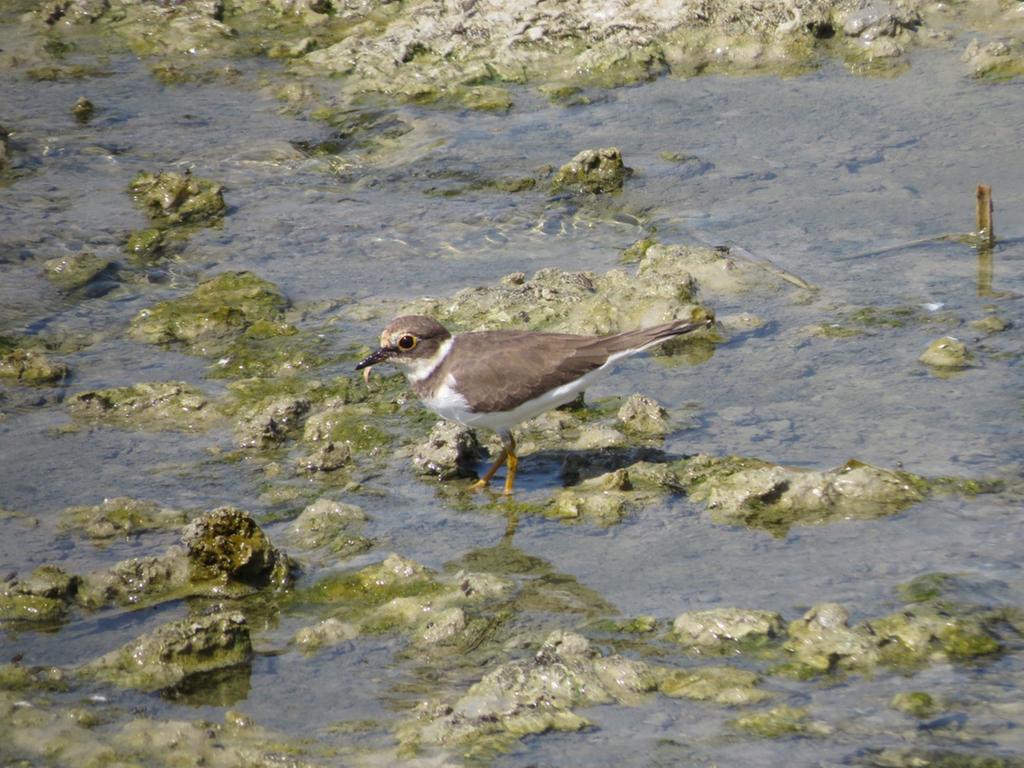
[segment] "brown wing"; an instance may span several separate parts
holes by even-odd
[[[469,334],[456,337],[452,352],[458,351],[458,370],[454,371],[446,364],[446,370],[437,372],[441,377],[453,372],[459,387],[474,412],[491,412],[508,410],[551,389],[570,382],[604,364],[609,356],[607,350],[593,344],[594,338],[567,334],[540,334],[511,331],[494,331]]]

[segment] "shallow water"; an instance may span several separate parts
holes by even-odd
[[[643,391],[694,424],[669,436],[667,454],[738,454],[823,470],[852,458],[932,476],[1007,479],[1009,491],[970,498],[939,496],[891,518],[795,528],[785,537],[714,524],[700,507],[683,499],[656,505],[609,529],[523,518],[509,546],[540,559],[604,597],[625,615],[652,614],[667,620],[686,610],[733,605],[777,610],[790,620],[815,603],[841,601],[856,621],[898,608],[894,587],[930,570],[967,574],[985,605],[1024,605],[1021,511],[1024,251],[1024,171],[1020,154],[1024,84],[982,85],[966,80],[950,53],[917,54],[910,70],[894,80],[854,77],[836,65],[796,79],[710,77],[616,90],[585,106],[562,108],[523,90],[509,116],[408,107],[388,111],[412,130],[338,175],[292,146],[328,137],[324,124],[287,114],[259,83],[275,71],[247,64],[235,82],[163,87],[133,58],[109,60],[110,76],[63,82],[0,81],[0,122],[15,132],[15,177],[0,186],[0,330],[90,341],[65,357],[74,374],[65,388],[0,390],[0,507],[38,517],[38,528],[17,519],[0,520],[0,561],[4,572],[52,562],[79,573],[164,549],[175,537],[158,534],[101,549],[54,530],[63,508],[128,494],[195,511],[232,503],[259,515],[269,510],[257,471],[216,459],[232,440],[224,431],[196,435],[90,428],[68,434],[62,399],[82,390],[172,378],[218,392],[203,360],[124,339],[126,323],[142,306],[190,290],[198,273],[249,268],[280,286],[313,326],[331,322],[334,351],[374,342],[383,321],[411,297],[439,295],[547,266],[603,272],[616,266],[621,249],[653,230],[662,243],[734,244],[818,287],[739,295],[701,293],[720,317],[748,311],[766,321],[760,330],[735,334],[701,365],[673,369],[649,358],[634,359],[588,394],[594,397]],[[728,709],[653,696],[639,707],[602,706],[584,712],[601,730],[530,738],[497,763],[579,765],[831,765],[895,743],[941,746],[958,742],[951,724],[923,733],[886,703],[904,683],[884,673],[831,688],[773,680],[769,684],[836,728],[827,738],[763,740],[722,736]],[[360,640],[307,658],[285,647],[306,616],[282,616],[254,633],[258,650],[246,696],[230,704],[265,726],[345,744],[332,725],[348,720],[391,717],[417,700],[415,665],[394,659],[400,643],[383,638]],[[43,260],[82,249],[120,260],[120,236],[145,224],[125,189],[137,171],[186,168],[224,183],[230,210],[222,226],[198,232],[165,272],[86,301],[64,299],[42,276]],[[341,567],[378,561],[391,550],[435,568],[501,541],[503,516],[456,511],[398,457],[356,502],[369,511],[376,548]],[[933,665],[915,677],[913,687],[949,696],[994,753],[1024,753],[1024,713],[1013,701],[1024,675],[1020,649],[984,666]],[[613,145],[636,172],[624,191],[594,211],[542,194],[473,190],[467,177],[520,177],[566,161],[582,148]],[[185,612],[174,604],[155,612],[78,615],[58,633],[6,632],[1,660],[22,653],[25,664],[78,664]],[[979,278],[978,254],[963,244],[917,240],[972,229],[975,183],[993,185],[999,236],[991,286]],[[810,335],[805,327],[844,320],[862,307],[913,308],[926,319],[845,340]],[[976,356],[972,368],[941,378],[916,361],[930,342],[946,333],[964,338]],[[224,708],[107,691],[114,699],[158,717],[222,719]],[[519,491],[525,499],[545,497],[557,484],[557,458],[524,456]],[[1012,328],[988,337],[966,325],[993,308]],[[68,110],[84,94],[99,108],[91,123],[78,125]],[[352,301],[382,299],[381,318],[356,320]],[[350,372],[348,362],[321,371],[321,377]]]

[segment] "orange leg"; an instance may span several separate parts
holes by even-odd
[[[517,471],[518,462],[518,458],[515,452],[515,441],[510,437],[510,445],[506,450],[507,454],[507,468],[504,489],[504,494],[508,496],[512,495],[514,482]]]
[[[504,495],[511,495],[513,491],[513,486],[518,464],[518,458],[515,452],[516,448],[515,440],[510,433],[506,435],[501,435],[503,446],[498,458],[487,471],[483,477],[471,486],[469,490],[476,491],[486,489],[494,475],[501,466],[507,463],[507,469],[504,490]]]
[[[497,459],[487,471],[484,476],[470,487],[470,490],[475,491],[486,489],[497,470],[504,464],[508,458],[508,453],[507,449],[503,447]]]

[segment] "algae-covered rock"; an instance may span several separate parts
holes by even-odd
[[[970,322],[971,327],[981,332],[988,334],[999,333],[1004,331],[1011,327],[1010,322],[995,314],[988,314],[983,317]]]
[[[711,317],[710,311],[694,303],[696,284],[685,266],[695,252],[709,249],[680,247],[669,251],[650,249],[633,275],[623,269],[614,269],[602,275],[585,272],[567,272],[554,268],[541,269],[528,279],[502,280],[497,285],[463,289],[452,297],[421,299],[404,306],[401,314],[427,314],[453,329],[472,330],[507,328],[560,331],[587,334],[607,334],[679,319],[697,322]],[[697,332],[668,343],[676,349],[697,345],[708,332]]]
[[[365,512],[358,506],[325,499],[320,499],[306,507],[290,526],[289,533],[291,539],[299,547],[310,550],[323,548],[332,553],[344,558],[366,550],[371,546],[371,542],[357,533],[368,519]]]
[[[769,693],[758,688],[761,678],[757,673],[726,666],[713,666],[692,669],[672,670],[659,680],[659,689],[662,694],[674,698],[686,698],[701,701],[709,701],[728,706],[737,706],[758,703],[772,697]]]
[[[478,613],[481,605],[506,604],[514,586],[511,581],[491,574],[460,571],[440,577],[414,561],[392,554],[380,563],[347,573],[329,577],[296,596],[300,601],[333,606],[333,621],[325,621],[300,630],[295,639],[308,651],[348,639],[356,634],[404,633],[422,651],[428,651],[433,655],[440,653],[460,653],[478,648],[485,636],[493,632],[501,620]]]
[[[784,535],[793,524],[813,524],[852,517],[868,519],[895,514],[924,499],[929,485],[924,479],[911,473],[881,468],[853,460],[838,468],[824,472],[783,467],[751,459],[697,457],[679,463],[679,479],[687,486],[690,499],[706,502],[715,522],[762,528],[776,535]]]
[[[67,405],[74,418],[100,425],[134,429],[199,431],[207,428],[222,418],[217,408],[211,404],[204,394],[185,382],[154,382],[78,393],[67,400]]]
[[[263,449],[282,443],[292,431],[297,430],[304,415],[309,411],[310,401],[303,397],[284,396],[266,404],[261,404],[258,408],[241,413],[236,419],[235,440],[238,447]]]
[[[923,691],[903,691],[894,695],[890,701],[890,706],[894,709],[919,718],[932,717],[940,711],[939,703],[929,694]]]
[[[331,398],[312,410],[305,423],[302,438],[304,442],[327,444],[336,443],[353,453],[373,453],[390,445],[392,437],[377,425],[379,420],[379,413],[367,403],[351,403],[348,395],[338,398]]]
[[[178,529],[187,522],[187,515],[182,511],[162,507],[155,502],[125,497],[105,499],[98,505],[70,507],[61,514],[61,528],[79,530],[89,538],[100,540],[137,535],[148,531]]]
[[[655,243],[646,249],[637,269],[637,278],[665,279],[672,275],[686,274],[704,292],[716,294],[741,294],[755,291],[766,292],[777,291],[787,285],[787,281],[781,278],[776,271],[767,269],[748,259],[737,256],[727,247],[715,248],[674,245]]]
[[[730,725],[737,730],[759,738],[781,738],[795,735],[814,736],[824,736],[832,732],[831,727],[820,721],[812,720],[807,709],[783,704],[770,709],[748,714],[731,721]]]
[[[912,667],[934,661],[966,660],[998,653],[1003,649],[1000,643],[993,635],[982,617],[968,615],[953,615],[931,607],[924,606],[912,608],[877,619],[871,619],[863,624],[862,630],[872,634],[879,646],[883,662],[891,665]]]
[[[955,615],[930,606],[914,606],[888,616],[864,621],[851,628],[847,626],[848,615],[843,606],[824,604],[813,608],[800,619],[789,623],[784,650],[791,658],[775,672],[800,678],[839,671],[869,672],[880,665],[912,670],[927,663],[965,660],[998,653],[1002,647],[989,628],[986,616],[969,610]]]
[[[88,98],[81,96],[74,104],[71,109],[72,114],[79,123],[87,123],[92,117],[95,111],[95,106]]]
[[[77,602],[90,609],[96,609],[112,605],[130,605],[153,604],[205,592],[192,582],[190,563],[184,550],[179,547],[170,547],[163,555],[132,558],[120,562],[111,567],[84,575],[76,597]]]
[[[247,621],[239,612],[220,612],[215,614],[170,622],[143,636],[83,666],[79,672],[121,687],[152,691],[176,688],[198,676],[230,668],[245,668],[251,659],[252,649]]]
[[[47,278],[63,291],[70,292],[84,289],[88,295],[95,296],[112,288],[116,283],[109,279],[100,284],[101,277],[111,277],[113,272],[113,263],[92,253],[84,252],[50,259],[43,263],[44,273]]]
[[[737,646],[761,645],[779,636],[783,630],[782,617],[771,611],[723,608],[682,613],[673,622],[673,638],[685,647],[702,652],[724,652]]]
[[[671,431],[668,411],[654,400],[641,394],[637,393],[630,396],[623,404],[617,414],[617,419],[627,431],[633,434],[653,438],[663,437]]]
[[[130,190],[137,203],[145,210],[154,226],[164,227],[182,224],[206,224],[223,217],[226,207],[223,196],[223,187],[209,180],[193,176],[189,173],[161,172],[156,173],[142,172],[131,181]]]
[[[11,622],[54,623],[63,619],[68,606],[74,598],[81,582],[80,578],[68,574],[59,567],[43,564],[34,570],[28,576],[22,577],[13,574],[0,584],[0,623]]]
[[[576,731],[586,726],[588,721],[571,710],[575,708],[616,701],[631,702],[640,694],[654,690],[657,686],[656,678],[646,664],[616,656],[602,656],[592,649],[584,637],[570,632],[556,631],[550,635],[532,658],[506,663],[488,673],[453,704],[429,703],[422,708],[419,719],[408,722],[400,730],[400,738],[406,746],[461,745],[469,749],[507,745],[522,737],[547,731]]]
[[[294,641],[305,653],[336,645],[358,637],[362,631],[356,623],[343,621],[337,618],[331,617],[309,627],[304,627],[297,631],[294,637]]]
[[[177,299],[168,300],[142,310],[133,318],[129,332],[133,338],[152,343],[183,343],[196,354],[217,354],[224,346],[223,342],[239,336],[257,323],[280,324],[288,302],[276,286],[249,272],[225,272],[201,282],[192,293]]]
[[[880,651],[875,639],[861,631],[849,628],[847,610],[838,604],[822,604],[807,611],[803,617],[790,623],[787,628],[788,638],[784,646],[785,651],[793,656],[793,660],[787,668],[778,671],[798,677],[803,677],[840,670],[858,669],[865,670],[874,667],[880,660]]]
[[[625,179],[632,173],[624,164],[620,152],[617,148],[610,148],[583,150],[570,161],[561,167],[552,179],[552,192],[568,191],[577,194],[601,194],[621,190]]]
[[[352,449],[347,443],[336,443],[332,441],[324,444],[311,453],[296,459],[296,470],[301,473],[311,475],[334,472],[352,463]]]
[[[967,367],[971,360],[966,346],[962,341],[950,336],[946,336],[932,342],[919,358],[919,361],[934,368],[943,369],[961,369]]]
[[[1005,37],[983,41],[974,38],[967,46],[961,58],[973,78],[993,82],[1000,82],[1013,79],[1024,75],[1024,40]]]
[[[0,335],[0,379],[12,379],[21,384],[31,385],[58,384],[67,377],[70,368],[64,363],[54,361],[37,345]]]
[[[247,512],[226,505],[196,518],[183,531],[182,540],[192,567],[192,575],[194,579],[222,582],[232,581],[250,585],[283,587],[290,583],[293,565],[288,556],[273,547],[264,533]]]
[[[413,457],[413,465],[420,475],[436,476],[443,481],[456,477],[475,477],[475,464],[484,456],[474,431],[450,421],[439,421],[431,430],[425,441],[417,445]]]
[[[613,525],[619,523],[628,513],[632,506],[646,499],[646,495],[633,493],[628,471],[620,469],[586,480],[572,487],[559,491],[551,503],[549,515],[565,521],[589,520],[602,525]]]
[[[131,321],[129,335],[137,340],[158,344],[181,344],[187,352],[215,360],[214,375],[225,377],[268,377],[293,374],[321,363],[318,352],[325,344],[316,334],[301,332],[283,318],[289,302],[274,285],[249,272],[224,272],[201,282],[190,294],[158,303],[139,312]]]
[[[123,248],[129,255],[144,259],[149,259],[160,255],[167,243],[166,230],[155,228],[150,228],[135,231],[129,234]]]
[[[278,765],[286,754],[289,766],[308,768],[324,764],[322,746],[310,744],[308,739],[268,731],[232,710],[227,710],[221,723],[193,714],[194,720],[158,718],[136,710],[129,712],[118,703],[107,703],[107,697],[96,695],[86,702],[82,696],[74,696],[70,702],[54,695],[0,691],[0,740],[6,766],[70,765],[89,766],[204,766],[226,768]],[[248,682],[244,665],[225,669],[224,675],[236,670],[245,686]],[[207,675],[194,676],[200,688],[219,673],[215,671]],[[196,702],[193,696],[185,701],[223,707],[229,702]],[[183,691],[173,690],[174,698],[181,700]]]
[[[162,555],[127,559],[109,568],[84,575],[77,596],[78,602],[92,609],[114,604],[123,605],[151,604],[192,596],[243,597],[266,587],[281,588],[291,583],[296,567],[289,557],[273,547],[265,535],[248,514],[232,507],[222,507],[197,518],[185,527],[182,534],[182,546],[171,546]]]
[[[350,610],[375,608],[398,597],[419,596],[434,596],[442,590],[433,573],[420,564],[393,553],[381,562],[356,571],[329,577],[318,582],[303,593],[299,597],[317,603],[341,604]]]

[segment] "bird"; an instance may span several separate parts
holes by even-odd
[[[604,336],[518,330],[493,330],[452,334],[434,318],[420,315],[405,315],[393,319],[381,333],[379,347],[355,366],[367,376],[374,365],[390,363],[403,370],[414,393],[427,408],[442,417],[470,428],[488,428],[496,432],[502,443],[502,450],[487,471],[471,488],[475,490],[486,489],[501,465],[507,464],[503,494],[512,496],[518,465],[513,427],[542,413],[569,402],[621,360],[672,338],[713,325],[713,316],[696,321],[677,320],[641,329]]]

